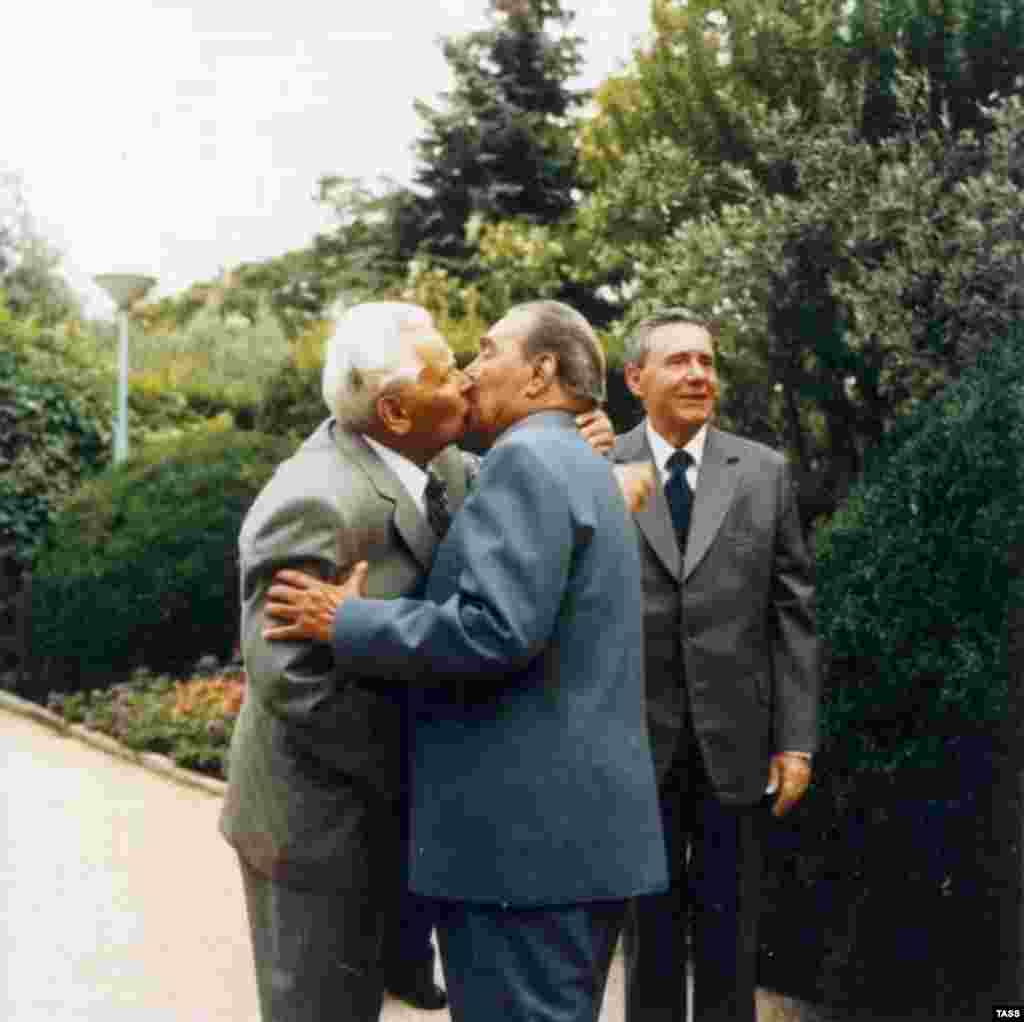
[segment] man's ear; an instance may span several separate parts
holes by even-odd
[[[526,394],[530,397],[536,397],[542,394],[550,387],[557,377],[558,362],[556,354],[549,352],[545,352],[535,357],[532,367],[532,374],[527,386]]]
[[[378,397],[376,404],[377,415],[382,425],[390,432],[398,436],[405,436],[412,429],[412,419],[401,394],[392,392]]]
[[[641,366],[635,363],[626,363],[623,367],[623,376],[626,384],[631,393],[636,397],[641,400],[643,399],[642,388],[640,382]]]

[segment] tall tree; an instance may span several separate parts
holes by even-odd
[[[443,40],[443,52],[452,70],[454,85],[437,108],[419,101],[415,106],[426,127],[415,146],[420,165],[414,176],[416,192],[398,213],[397,222],[404,257],[411,258],[419,249],[464,271],[472,247],[465,234],[472,217],[492,221],[520,218],[533,223],[553,223],[572,209],[577,178],[572,119],[586,95],[567,86],[580,67],[580,39],[568,31],[573,17],[558,0],[492,0],[489,28]]]

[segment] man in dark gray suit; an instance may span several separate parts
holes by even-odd
[[[519,306],[488,331],[469,373],[475,384],[473,425],[493,445],[483,462],[479,480],[438,550],[422,601],[361,599],[364,565],[342,587],[326,587],[298,573],[283,571],[268,594],[267,613],[288,623],[266,629],[268,638],[331,640],[338,663],[383,682],[402,675],[413,681],[410,878],[413,890],[438,902],[440,943],[454,1022],[494,1018],[509,1022],[595,1022],[614,942],[630,897],[665,889],[665,861],[652,762],[644,718],[639,555],[609,464],[580,440],[571,418],[604,398],[604,360],[598,341],[582,316],[557,302]]]
[[[807,790],[815,747],[820,676],[813,606],[813,577],[786,463],[777,452],[711,426],[719,389],[712,327],[684,310],[667,310],[640,323],[627,343],[626,383],[645,408],[647,419],[617,441],[613,456],[618,463],[647,462],[659,481],[645,509],[634,514],[643,565],[645,661],[649,725],[658,778],[671,881],[669,893],[636,900],[626,933],[628,1022],[687,1022],[687,936],[691,940],[695,1022],[753,1021],[762,833],[770,811],[782,817]]]
[[[264,1022],[377,1022],[382,997],[381,942],[389,937],[391,961],[406,956],[403,967],[433,987],[430,919],[408,918],[420,933],[396,948],[401,898],[404,892],[402,700],[359,685],[352,671],[338,669],[326,647],[300,642],[268,644],[262,637],[266,594],[275,570],[292,564],[332,579],[344,563],[369,560],[368,591],[382,598],[418,592],[431,563],[438,538],[426,519],[428,471],[446,483],[450,508],[457,509],[467,489],[463,455],[447,444],[463,435],[467,420],[469,383],[424,309],[399,303],[367,303],[342,315],[328,344],[323,379],[324,398],[333,415],[280,467],[248,513],[241,532],[242,644],[250,684],[232,739],[228,791],[221,819],[222,832],[238,851],[245,888]]]

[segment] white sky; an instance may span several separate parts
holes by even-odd
[[[411,106],[416,97],[434,105],[451,80],[436,38],[484,27],[487,0],[292,0],[288,3],[226,0],[22,0],[5,11],[6,41],[0,75],[4,112],[0,135],[0,169],[22,174],[28,205],[38,227],[64,255],[63,269],[93,315],[113,315],[113,305],[91,281],[93,273],[140,271],[158,277],[157,295],[174,293],[239,261],[265,259],[305,245],[330,222],[312,199],[317,179],[324,174],[408,180],[414,166],[410,147],[422,128]],[[649,0],[565,0],[578,13],[573,29],[584,38],[585,71],[578,86],[593,85],[623,64],[649,27]]]

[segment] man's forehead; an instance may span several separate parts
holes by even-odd
[[[530,315],[528,311],[521,310],[509,313],[492,325],[481,338],[481,342],[486,340],[498,347],[503,348],[522,339],[528,334],[530,323]]]
[[[658,327],[651,332],[649,339],[650,351],[666,357],[676,354],[689,352],[714,355],[714,342],[708,330],[704,327],[694,323],[669,323]]]

